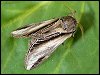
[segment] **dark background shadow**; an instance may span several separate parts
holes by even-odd
[[[91,6],[92,5],[88,3],[89,10],[87,11],[89,12],[84,12],[82,15],[80,22],[80,23],[83,27],[84,32],[83,37],[84,40],[84,37],[87,31],[94,25],[95,21],[95,14]],[[73,43],[75,44],[75,42],[82,38],[82,33],[79,27],[78,27],[74,37]]]

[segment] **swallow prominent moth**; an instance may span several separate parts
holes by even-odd
[[[11,33],[14,37],[26,37],[31,38],[30,42],[29,43],[29,48],[25,58],[25,67],[28,71],[29,70],[36,67],[51,55],[54,50],[67,39],[74,35],[74,34],[76,30],[76,28],[77,22],[75,18],[71,16],[63,16],[65,17],[57,18],[45,21],[38,23],[34,23],[21,28],[16,29],[16,30]]]

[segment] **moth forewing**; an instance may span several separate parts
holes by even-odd
[[[45,21],[38,23],[34,23],[24,27],[16,29],[15,31],[11,32],[11,34],[15,37],[24,37],[22,36],[26,37],[25,36],[38,30],[45,26],[50,24],[56,21],[57,19],[58,21],[57,17],[56,19],[53,19]]]
[[[29,70],[36,67],[37,66],[42,62],[43,62],[43,60],[47,59],[52,53],[53,51],[54,53],[54,50],[68,38],[69,38],[73,35],[71,34],[65,34],[63,35],[58,37],[51,40],[47,41],[42,44],[38,45],[37,48],[33,49],[32,51],[28,53],[25,59],[25,64],[26,64],[25,68],[28,70]]]

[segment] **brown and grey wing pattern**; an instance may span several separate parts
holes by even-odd
[[[37,65],[41,63],[44,59],[48,58],[55,49],[68,38],[71,37],[72,34],[66,34],[66,30],[65,32],[62,28],[57,28],[47,34],[43,35],[45,36],[39,37],[37,39],[33,40],[33,38],[30,42],[30,45],[29,50],[25,58],[26,69],[29,70],[32,68],[36,67]]]
[[[58,20],[59,19],[50,19],[52,20],[42,21],[44,22],[30,24],[26,26],[19,28],[15,30],[11,33],[14,37],[19,37],[17,38],[22,37],[28,37],[29,34],[30,36],[30,34],[35,32],[39,30],[40,29],[41,29],[46,26],[48,26],[48,25],[53,23],[54,22]]]
[[[53,51],[54,53],[54,50],[68,38],[72,36],[72,34],[64,34],[64,35],[57,37],[48,41],[46,41],[41,44],[37,45],[37,47],[33,48],[33,50],[31,52],[27,53],[25,60],[25,67],[28,71],[29,70],[36,67],[37,66],[41,63],[43,62],[43,60],[47,59],[52,53]]]

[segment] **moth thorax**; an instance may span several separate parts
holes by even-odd
[[[66,28],[64,28],[68,30],[66,31],[73,32],[76,30],[76,26],[77,22],[76,19],[71,16],[66,16],[62,18],[62,21],[64,25]]]

